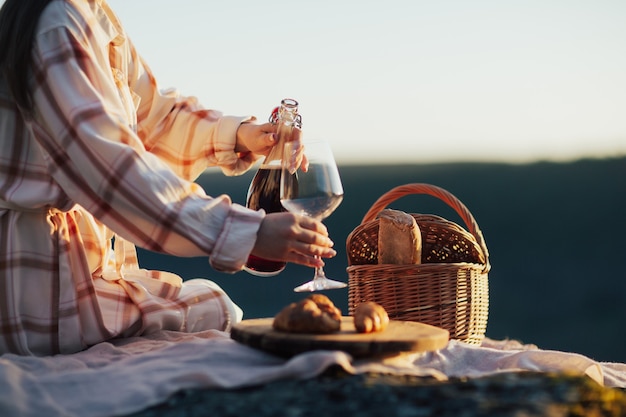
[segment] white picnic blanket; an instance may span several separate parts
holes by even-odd
[[[412,375],[429,375],[441,379],[460,376],[475,377],[501,372],[520,371],[568,371],[586,375],[605,386],[626,388],[626,364],[596,362],[584,356],[572,353],[541,350],[531,345],[522,345],[516,342],[486,340],[482,347],[474,347],[452,340],[444,350],[420,354],[405,354],[385,359],[367,359],[355,360],[345,353],[337,351],[315,351],[299,355],[287,360],[242,345],[232,340],[227,332],[207,331],[195,334],[160,332],[149,337],[133,338],[100,344],[80,353],[40,358],[7,354],[0,356],[0,416],[41,417],[69,416],[92,417],[125,415],[158,404],[177,391],[190,388],[232,388],[256,385],[282,379],[300,379],[314,377],[332,365],[339,365],[352,374],[373,371]]]

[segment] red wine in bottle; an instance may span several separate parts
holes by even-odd
[[[263,209],[267,213],[272,213],[286,211],[280,202],[280,188],[281,170],[280,166],[265,167],[261,166],[252,181],[248,192],[247,207],[256,210]],[[286,266],[286,262],[276,261],[264,259],[253,255],[250,255],[246,264],[246,270],[254,275],[265,276],[275,275],[283,270]]]

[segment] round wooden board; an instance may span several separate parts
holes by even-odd
[[[314,350],[339,350],[344,351],[356,357],[396,354],[402,352],[421,352],[432,351],[444,348],[447,344],[449,339],[449,332],[444,329],[418,322],[392,320],[384,331],[373,333],[356,333],[352,317],[343,317],[340,331],[332,334],[302,334],[281,332],[272,328],[273,318],[265,318],[245,320],[235,325],[231,331],[231,338],[243,344],[275,354],[288,357],[304,352]]]

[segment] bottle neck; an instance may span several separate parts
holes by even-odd
[[[301,127],[301,117],[298,113],[298,104],[295,100],[289,99],[283,99],[281,105],[270,117],[270,122],[277,124],[276,143],[265,159],[262,165],[265,167],[280,167],[283,156],[285,142],[290,141],[294,127]]]

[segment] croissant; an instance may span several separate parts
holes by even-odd
[[[280,311],[274,318],[272,325],[274,329],[281,331],[295,333],[312,333],[323,334],[336,332],[340,330],[341,322],[341,312],[332,302],[329,298],[321,294],[314,294],[296,303],[291,303]]]
[[[389,318],[385,309],[379,304],[370,301],[361,303],[356,306],[353,317],[354,317],[354,324],[357,332],[362,333],[382,332],[389,323]]]

